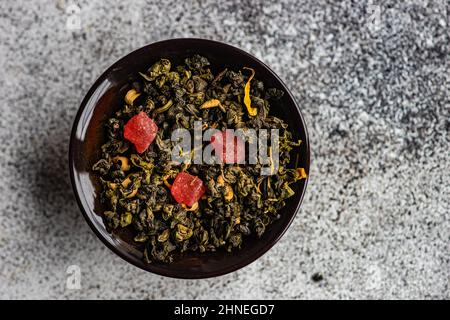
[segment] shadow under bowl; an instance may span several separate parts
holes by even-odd
[[[182,64],[184,59],[194,54],[199,54],[209,59],[213,73],[218,73],[226,67],[233,70],[238,70],[245,66],[254,69],[259,80],[263,81],[266,88],[275,87],[286,92],[281,99],[271,104],[271,113],[286,121],[295,138],[303,141],[299,151],[299,162],[309,174],[310,150],[308,136],[304,119],[294,98],[284,83],[269,67],[248,53],[227,44],[209,40],[188,38],[162,41],[148,45],[129,54],[115,63],[101,75],[88,92],[82,102],[75,119],[70,140],[69,163],[72,186],[79,206],[86,220],[99,239],[117,255],[136,266],[147,271],[168,277],[195,279],[223,275],[239,269],[253,262],[266,252],[278,241],[288,228],[299,210],[306,189],[307,179],[294,184],[295,195],[286,201],[286,205],[281,211],[281,218],[270,225],[261,238],[251,237],[245,238],[241,249],[229,253],[224,250],[202,253],[187,252],[175,255],[174,262],[170,264],[156,263],[148,264],[143,261],[143,248],[132,241],[132,235],[125,230],[109,232],[104,224],[101,213],[105,210],[99,200],[100,185],[96,176],[92,174],[91,167],[101,156],[101,145],[106,141],[104,123],[118,109],[130,82],[137,78],[139,72],[147,70],[153,63],[161,58],[169,58],[173,65]]]

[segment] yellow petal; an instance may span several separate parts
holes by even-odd
[[[255,73],[254,69],[246,67],[243,68],[251,71],[252,73],[247,82],[245,85],[244,92],[245,93],[244,98],[244,103],[250,116],[256,116],[257,114],[257,108],[251,107],[250,90],[250,83],[253,78],[255,74]]]
[[[304,168],[298,168],[297,170],[299,174],[301,180],[302,179],[303,179],[307,178],[307,176],[306,172]]]
[[[234,193],[232,187],[230,185],[226,184],[225,187],[225,192],[226,190],[224,197],[225,200],[227,201],[231,201],[233,199],[234,195]]]

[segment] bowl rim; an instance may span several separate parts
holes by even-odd
[[[310,151],[309,136],[306,124],[305,119],[295,98],[282,79],[266,64],[251,54],[239,48],[224,42],[201,38],[184,38],[172,38],[153,42],[134,50],[117,60],[106,69],[96,80],[91,86],[85,95],[79,107],[73,122],[71,131],[68,156],[69,156],[69,168],[71,184],[78,206],[86,221],[94,233],[103,243],[107,247],[119,257],[138,268],[151,273],[172,278],[185,279],[203,279],[221,276],[238,270],[254,262],[270,250],[283,236],[288,230],[300,209],[303,202],[309,179],[310,157]],[[226,47],[248,57],[266,69],[270,75],[280,83],[283,89],[295,106],[299,115],[305,135],[304,143],[306,148],[306,166],[308,169],[308,176],[305,180],[301,194],[294,211],[292,215],[285,225],[272,241],[268,241],[263,245],[261,249],[244,261],[220,270],[203,274],[180,273],[168,271],[150,270],[147,266],[152,266],[143,263],[138,263],[130,258],[117,247],[110,243],[97,228],[89,216],[80,196],[75,177],[74,148],[76,137],[76,132],[82,115],[92,95],[98,87],[107,77],[112,71],[123,63],[123,61],[141,51],[149,50],[148,48],[157,44],[161,45],[167,42],[173,42],[175,41],[194,41],[203,42]]]

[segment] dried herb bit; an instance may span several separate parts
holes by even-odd
[[[146,79],[148,79],[148,81],[152,81],[156,80],[159,76],[165,75],[169,73],[171,67],[171,63],[169,60],[165,59],[161,59],[161,60],[151,66],[148,70],[146,74]]]
[[[110,229],[126,228],[133,233],[134,242],[144,244],[144,260],[150,263],[155,262],[170,263],[175,258],[174,254],[189,251],[204,252],[220,250],[232,251],[240,248],[248,236],[260,237],[281,214],[285,201],[295,193],[295,182],[306,178],[307,174],[299,161],[291,161],[291,153],[297,155],[300,142],[294,141],[286,123],[280,119],[270,115],[271,102],[283,96],[283,91],[264,87],[264,83],[255,78],[255,70],[248,68],[238,70],[224,69],[216,74],[212,74],[209,61],[204,57],[196,55],[185,59],[183,64],[175,66],[167,58],[157,61],[137,75],[122,98],[122,106],[105,124],[106,139],[101,149],[101,158],[91,167],[102,187],[100,198],[105,208],[103,218]],[[279,129],[279,164],[277,172],[272,165],[273,176],[260,176],[261,165],[240,164],[245,151],[245,143],[234,136],[227,137],[226,129]],[[173,130],[180,128],[194,130],[194,121],[201,121],[203,129],[215,128],[219,130],[209,142],[203,142],[202,148],[211,144],[220,163],[212,165],[187,162],[180,165],[172,163],[171,153],[174,146],[170,138]],[[226,146],[234,146],[233,151]]]
[[[211,99],[203,103],[200,107],[200,109],[207,109],[217,107],[221,107],[221,103],[220,100],[216,99]]]

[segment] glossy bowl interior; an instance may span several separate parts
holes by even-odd
[[[91,88],[83,100],[74,122],[70,143],[69,159],[71,180],[76,198],[82,212],[88,223],[98,237],[113,251],[122,258],[140,268],[161,275],[180,278],[204,278],[221,275],[234,271],[254,261],[272,247],[286,231],[299,209],[306,188],[307,180],[303,180],[293,186],[295,195],[288,200],[281,213],[282,218],[270,225],[260,240],[252,237],[244,239],[242,248],[231,253],[219,250],[213,253],[185,253],[176,255],[173,264],[145,263],[142,259],[142,247],[133,244],[131,234],[124,230],[111,232],[107,230],[100,214],[104,211],[98,197],[100,187],[91,171],[92,166],[100,156],[100,148],[105,140],[104,123],[119,107],[129,82],[137,77],[138,73],[146,70],[156,61],[161,58],[168,58],[176,65],[182,63],[184,58],[197,53],[209,59],[213,73],[219,72],[226,67],[237,70],[245,66],[253,68],[256,72],[256,77],[264,82],[266,88],[275,87],[283,90],[285,94],[283,98],[272,104],[273,114],[287,121],[295,138],[303,141],[299,154],[300,163],[309,174],[309,158],[310,154],[308,137],[305,123],[298,106],[288,89],[274,72],[266,65],[251,55],[237,48],[223,43],[200,39],[173,39],[150,44],[129,54],[115,63],[101,75]]]

